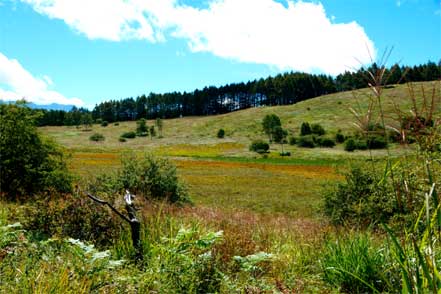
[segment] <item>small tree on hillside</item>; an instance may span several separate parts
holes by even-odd
[[[159,137],[162,138],[162,135],[163,123],[162,119],[158,117],[155,122],[157,129],[158,129]]]
[[[301,126],[301,131],[300,135],[303,136],[304,136],[312,134],[312,131],[310,126],[308,122],[303,122]]]
[[[87,131],[91,130],[93,122],[93,119],[91,114],[89,113],[87,113],[82,116],[82,123],[84,127],[84,130]]]
[[[286,143],[286,138],[288,134],[288,132],[280,126],[276,126],[272,134],[274,141],[275,142],[281,144],[282,150],[282,154],[284,154],[283,144]]]
[[[270,114],[265,116],[262,122],[262,126],[264,131],[268,136],[270,143],[273,139],[273,134],[276,127],[281,127],[281,123],[280,119],[277,115],[273,114]]]
[[[154,136],[156,136],[156,133],[154,125],[153,125],[151,126],[150,126],[149,130],[151,139],[153,139]]]
[[[137,120],[137,125],[136,134],[139,136],[148,136],[149,130],[148,126],[146,124],[146,120],[143,118],[138,121]]]

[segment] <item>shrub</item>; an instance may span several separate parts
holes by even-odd
[[[110,245],[120,230],[121,224],[119,218],[104,207],[95,205],[87,196],[74,193],[74,194],[59,195],[53,194],[41,198],[34,202],[27,212],[28,218],[24,225],[26,229],[31,230],[45,237],[59,236],[60,237],[71,237],[77,239],[91,241],[100,245]]]
[[[296,145],[297,141],[297,138],[293,136],[289,138],[289,144],[292,145]]]
[[[264,153],[268,152],[269,148],[270,147],[268,143],[261,140],[256,140],[252,142],[249,148],[250,151],[253,151],[259,153]]]
[[[127,141],[126,138],[122,137],[119,137],[118,141],[121,142],[126,142]]]
[[[103,135],[99,133],[95,133],[88,138],[90,139],[88,140],[97,142],[101,141],[104,141],[105,139],[104,135]]]
[[[154,199],[162,199],[173,203],[176,202],[189,202],[190,200],[185,188],[178,180],[175,166],[166,159],[158,158],[146,153],[142,159],[137,158],[132,154],[122,157],[122,167],[117,173],[116,187],[128,189],[133,193],[142,195],[147,198]]]
[[[335,142],[339,143],[339,144],[344,142],[346,138],[345,137],[341,132],[340,130],[336,133],[335,138]]]
[[[279,155],[283,157],[286,156],[291,156],[291,152],[287,151],[284,152],[279,153]]]
[[[330,138],[324,137],[323,138],[319,138],[317,141],[319,146],[322,147],[326,147],[331,148],[335,146],[335,141]]]
[[[381,222],[386,222],[393,216],[396,211],[396,199],[392,192],[391,185],[385,180],[380,181],[375,172],[360,166],[354,166],[345,176],[345,181],[332,188],[325,193],[324,204],[324,210],[334,224],[349,224],[361,226],[363,227]]]
[[[115,121],[114,126],[119,126],[119,124],[120,123],[116,122]]]
[[[356,141],[352,138],[350,138],[346,140],[345,143],[344,149],[349,152],[352,152],[357,149],[357,145]]]
[[[317,134],[315,135],[321,136],[325,134],[325,129],[319,124],[312,124],[311,127],[311,133],[313,134]]]
[[[301,131],[300,135],[303,136],[304,136],[312,134],[312,131],[310,126],[308,122],[303,122],[301,125]]]
[[[101,124],[103,120],[100,118],[99,118],[94,121],[98,124]]]
[[[302,136],[298,139],[297,144],[297,146],[307,148],[314,148],[315,146],[314,140],[313,136],[309,135],[305,136]]]
[[[41,136],[35,126],[36,113],[24,105],[24,102],[19,102],[15,104],[4,104],[0,105],[0,165],[1,171],[0,182],[1,192],[6,194],[6,197],[12,200],[20,196],[26,196],[51,189],[62,192],[67,192],[71,191],[72,176],[69,174],[62,149],[51,140]]]
[[[122,138],[131,139],[135,138],[136,137],[136,133],[132,131],[128,131],[130,132],[126,132],[121,135]]]
[[[223,129],[219,129],[217,133],[217,138],[224,138],[225,134],[225,131]]]
[[[382,136],[370,136],[367,141],[367,147],[370,149],[382,149],[387,147],[387,143],[385,138]]]
[[[108,121],[102,121],[101,124],[102,127],[107,127],[108,125]]]
[[[367,150],[368,148],[368,143],[364,140],[359,139],[359,140],[354,141],[356,142],[356,149],[363,150]]]

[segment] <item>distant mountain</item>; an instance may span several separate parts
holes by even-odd
[[[28,106],[33,109],[37,109],[54,110],[58,110],[69,111],[75,106],[73,105],[67,105],[54,103],[46,105],[41,105],[30,102],[31,103],[27,103]]]
[[[45,105],[36,104],[31,102],[28,102],[27,105],[30,108],[35,109],[54,110],[58,110],[69,111],[75,106],[73,105],[68,105],[53,103]],[[16,101],[8,101],[0,100],[0,104],[5,103],[10,104],[8,103],[13,103]]]

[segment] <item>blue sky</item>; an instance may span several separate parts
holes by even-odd
[[[58,103],[90,107],[104,100],[132,97],[152,92],[189,91],[207,86],[252,80],[287,71],[301,71],[334,75],[369,63],[371,58],[378,59],[386,48],[394,47],[389,63],[399,62],[405,66],[441,60],[441,0],[346,0],[300,1],[268,0],[184,0],[0,0],[0,98],[4,100],[26,99],[39,104]]]

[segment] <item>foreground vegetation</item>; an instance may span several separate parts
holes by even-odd
[[[3,189],[0,210],[0,292],[25,293],[157,292],[167,293],[438,293],[441,288],[441,251],[439,246],[441,222],[439,187],[441,183],[441,157],[440,84],[421,83],[405,92],[405,84],[389,90],[381,88],[382,72],[380,68],[373,76],[372,87],[358,92],[360,107],[353,115],[346,108],[352,102],[350,93],[321,97],[291,106],[252,109],[222,116],[165,120],[161,130],[163,138],[137,135],[148,133],[141,124],[95,125],[90,128],[106,137],[104,141],[90,141],[90,132],[68,127],[41,129],[67,148],[71,155],[69,169],[76,185],[70,192],[54,189],[49,181],[37,191],[30,190],[16,202],[11,191]],[[294,136],[301,137],[302,122],[320,125],[334,136],[339,130],[346,135],[358,135],[360,139],[394,128],[404,144],[387,144],[387,149],[346,151],[342,142],[333,148],[306,149],[295,145],[283,146],[292,156],[280,156],[281,146],[267,141],[273,133],[265,133],[261,122],[267,114],[278,114],[281,126]],[[85,195],[89,192],[104,200],[122,214],[126,206],[123,197],[126,188],[135,194],[136,214],[141,223],[141,255],[137,253],[130,235],[133,231],[114,211],[93,201]],[[258,154],[249,150],[250,143],[257,139],[270,143],[269,153]],[[121,133],[134,131],[136,137],[120,143]],[[410,112],[414,120],[412,125],[399,123]],[[383,126],[380,130],[370,128],[373,123]],[[11,109],[16,106],[2,106],[5,112]],[[350,128],[350,121],[357,123],[357,128]],[[217,136],[220,129],[224,129],[224,137]],[[407,145],[410,136],[416,143]]]

